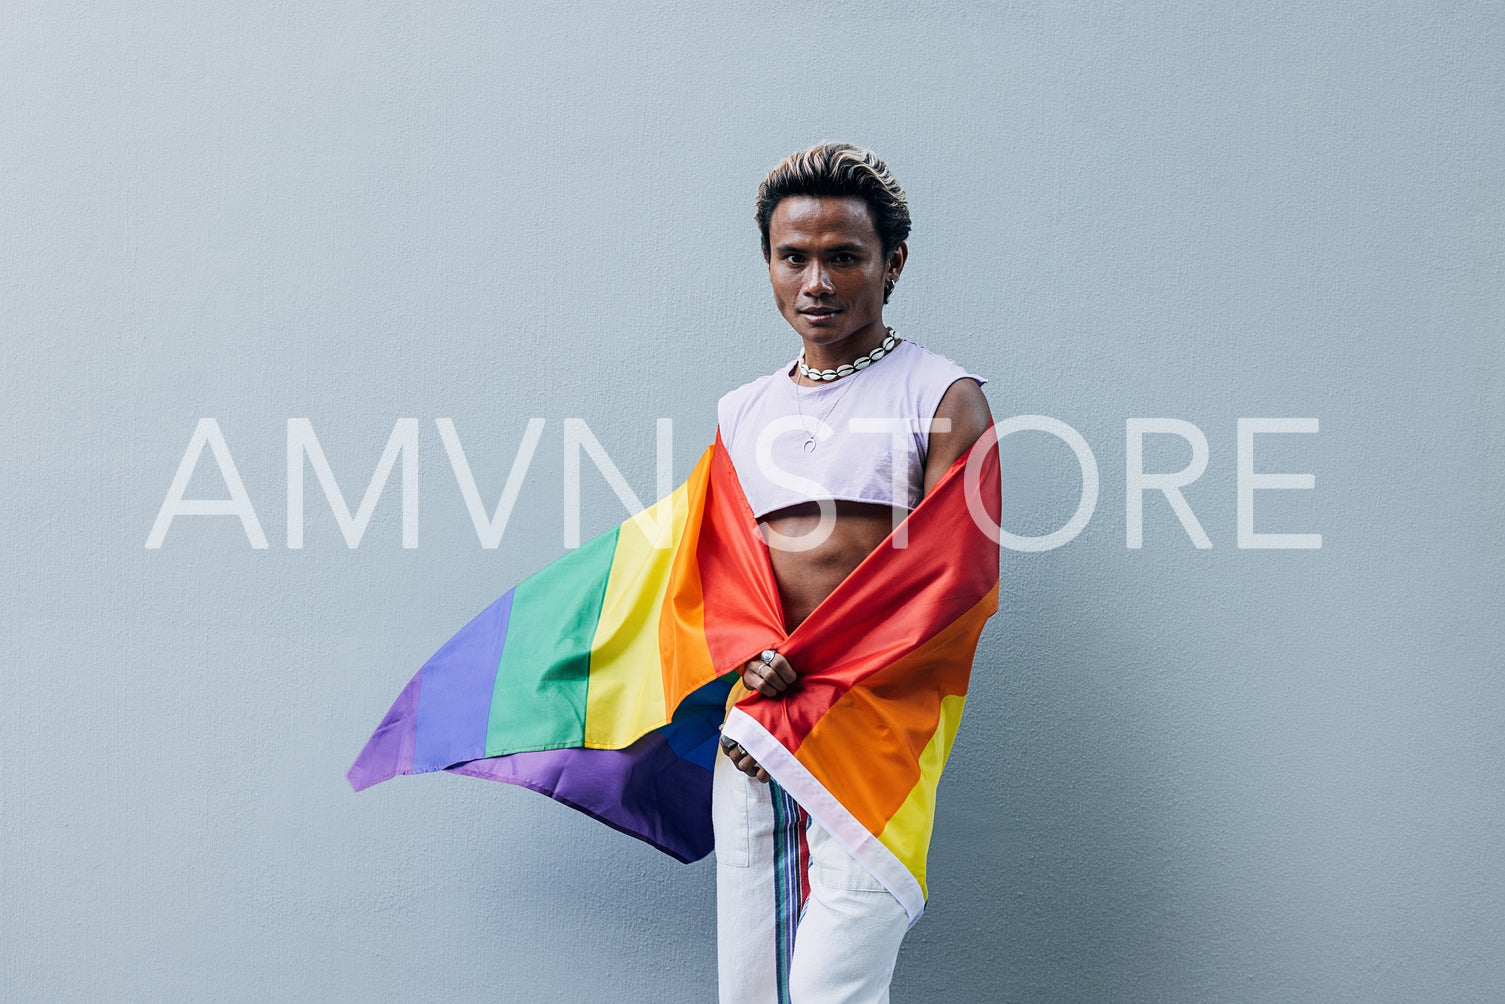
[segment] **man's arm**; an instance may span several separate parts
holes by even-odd
[[[943,396],[935,415],[936,420],[949,419],[950,424],[948,432],[932,431],[929,436],[927,459],[924,476],[924,495],[928,494],[956,459],[964,454],[980,437],[992,421],[991,411],[980,386],[973,379],[961,378],[953,382]]]

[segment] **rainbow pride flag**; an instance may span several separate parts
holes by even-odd
[[[907,546],[880,545],[792,632],[787,632],[767,548],[718,434],[683,485],[655,505],[527,578],[479,614],[436,653],[408,683],[347,774],[356,791],[398,775],[444,770],[530,787],[689,862],[712,851],[711,781],[720,729],[747,748],[779,784],[894,893],[914,921],[924,908],[926,856],[934,819],[936,788],[960,721],[978,636],[997,606],[999,550],[982,521],[999,522],[999,462],[990,435],[958,460],[903,523]],[[793,692],[776,700],[745,690],[737,670],[769,647],[783,653],[802,676]]]

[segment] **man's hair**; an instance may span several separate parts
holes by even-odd
[[[847,143],[825,142],[785,157],[768,175],[759,187],[756,205],[756,218],[761,234],[762,251],[766,260],[771,256],[770,221],[778,203],[788,197],[859,197],[867,204],[886,259],[909,235],[911,223],[906,196],[883,161],[871,151]]]

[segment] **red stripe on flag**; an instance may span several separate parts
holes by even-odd
[[[704,596],[705,641],[718,674],[730,670],[765,648],[778,646],[785,636],[781,603],[765,544],[718,432],[710,469],[710,481],[697,555]]]

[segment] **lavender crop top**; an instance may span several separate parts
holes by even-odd
[[[718,403],[719,431],[755,517],[804,501],[838,499],[881,504],[913,510],[922,498],[929,425],[944,394],[955,380],[969,377],[982,386],[987,380],[908,340],[901,340],[887,356],[856,374],[819,386],[796,386],[790,378],[795,361],[775,372],[758,378],[724,395]]]

